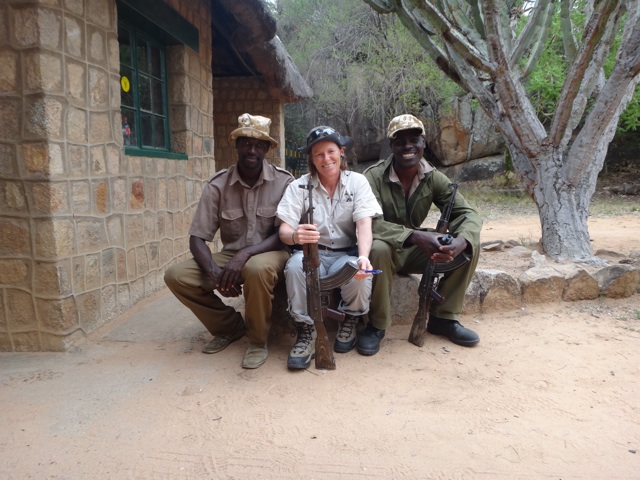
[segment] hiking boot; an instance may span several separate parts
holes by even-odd
[[[268,351],[266,345],[263,347],[253,345],[249,345],[249,346],[245,353],[242,363],[242,368],[249,369],[254,369],[259,367],[264,364],[267,359],[268,355]]]
[[[356,329],[358,321],[358,318],[350,315],[345,315],[344,321],[340,323],[336,336],[334,344],[334,351],[338,353],[346,353],[350,351],[355,347],[356,341]]]
[[[463,326],[457,320],[444,319],[436,317],[431,317],[428,322],[427,327],[427,331],[432,334],[447,337],[451,342],[462,346],[471,347],[479,343],[479,335],[475,332]]]
[[[380,348],[380,343],[385,335],[385,330],[376,328],[370,323],[368,323],[366,329],[361,334],[357,336],[357,349],[360,354],[369,356],[377,353]]]
[[[297,340],[295,344],[292,348],[288,356],[287,365],[289,369],[305,369],[309,367],[312,359],[315,357],[315,342],[317,335],[314,325],[303,323],[297,324],[298,333]]]
[[[213,339],[205,344],[202,349],[202,353],[210,354],[217,353],[223,350],[227,347],[233,342],[243,337],[245,333],[245,327],[244,322],[239,322],[236,331],[231,334],[223,335],[215,335]]]

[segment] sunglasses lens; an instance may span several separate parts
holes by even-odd
[[[319,138],[331,135],[335,133],[335,132],[336,131],[331,128],[319,128],[315,130],[309,135],[309,136],[307,140],[307,145],[312,142],[318,139]]]

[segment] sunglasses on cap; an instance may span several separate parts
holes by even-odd
[[[333,128],[327,127],[319,128],[315,129],[308,135],[307,140],[307,145],[315,141],[320,138],[329,136],[334,134],[337,132]]]

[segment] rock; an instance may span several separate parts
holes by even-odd
[[[553,266],[554,269],[564,276],[566,283],[565,287],[562,293],[562,301],[572,301],[596,299],[600,293],[598,282],[587,270],[574,264],[562,264]]]
[[[523,300],[525,304],[536,303],[551,303],[561,301],[563,292],[566,286],[566,281],[563,275],[554,269],[548,266],[537,266],[526,271],[518,279],[522,289]]]
[[[532,268],[546,266],[547,264],[547,259],[545,255],[540,255],[537,251],[533,250],[531,254],[531,258],[529,266]]]
[[[624,298],[629,297],[637,291],[640,284],[640,271],[637,267],[619,264],[606,267],[599,270],[595,275],[599,285],[601,294],[609,298]]]
[[[512,249],[508,252],[509,257],[526,259],[531,257],[533,251],[530,249],[526,247],[519,245],[512,247]]]
[[[503,271],[497,270],[484,270],[478,269],[475,273],[474,277],[466,292],[463,313],[479,313],[497,310],[507,310],[521,307],[521,291],[517,280]]]
[[[483,251],[498,251],[503,250],[504,244],[504,243],[500,241],[500,242],[491,243],[483,244],[481,246]]]

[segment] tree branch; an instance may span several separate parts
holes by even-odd
[[[513,69],[519,63],[524,54],[529,48],[534,39],[540,39],[539,32],[542,26],[547,24],[547,16],[551,16],[553,9],[549,9],[550,4],[550,0],[540,0],[534,8],[529,20],[520,34],[517,38],[516,42],[510,57],[510,65]]]
[[[514,79],[514,75],[510,67],[504,51],[501,35],[501,31],[498,26],[499,14],[494,0],[484,0],[485,27],[487,35],[487,43],[490,60],[498,66],[494,78],[496,92],[519,140],[520,145],[529,158],[535,158],[540,150],[540,144],[547,134],[535,114],[533,107],[527,98],[522,84]]]
[[[599,10],[595,11],[586,25],[584,35],[584,42],[575,60],[571,66],[562,89],[550,129],[549,140],[552,145],[559,146],[563,139],[571,116],[573,102],[578,94],[587,68],[593,56],[594,51],[603,35],[605,30],[605,26],[612,14],[620,8],[619,0],[601,1]]]

